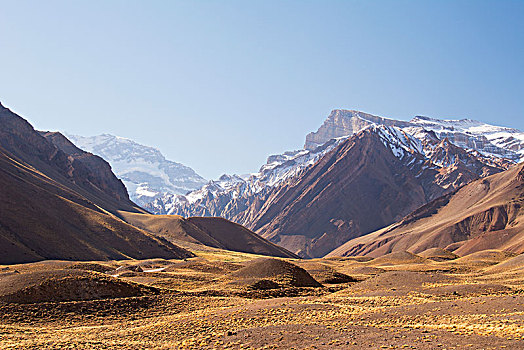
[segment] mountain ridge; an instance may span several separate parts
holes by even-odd
[[[145,212],[128,199],[124,186],[112,173],[108,164],[100,158],[77,149],[64,147],[68,154],[58,148],[55,144],[35,130],[26,120],[2,106],[0,113],[0,264],[8,264],[53,259],[75,260],[140,259],[156,257],[169,258],[183,258],[193,256],[190,252],[128,224],[120,219],[117,211],[124,210],[137,213]],[[58,142],[63,141],[59,134],[46,135]]]
[[[240,179],[233,184],[223,187],[220,180],[213,180],[200,189],[183,196],[165,196],[156,200],[146,207],[150,212],[188,216],[194,215],[219,216],[245,224],[249,223],[244,212],[252,203],[264,201],[268,193],[287,179],[297,175],[304,168],[310,166],[338,144],[353,134],[373,125],[381,125],[397,127],[404,132],[414,136],[422,142],[423,152],[431,162],[438,163],[437,155],[432,151],[443,139],[447,139],[450,143],[461,141],[463,146],[469,145],[463,139],[464,132],[457,135],[443,132],[434,126],[427,130],[419,125],[423,122],[438,122],[450,129],[449,123],[459,122],[470,125],[483,126],[488,129],[487,124],[467,119],[455,121],[449,121],[426,117],[416,117],[409,121],[400,121],[376,116],[358,111],[334,110],[319,129],[321,131],[324,125],[329,124],[334,120],[339,120],[338,124],[333,128],[334,132],[326,136],[317,143],[312,142],[312,136],[320,132],[309,133],[306,137],[305,149],[288,152],[278,155],[269,156],[267,164],[262,167],[258,174],[270,173],[271,166],[274,161],[278,170],[285,163],[284,159],[290,155],[301,155],[314,154],[313,160],[308,162],[300,162],[300,156],[295,159],[296,164],[291,165],[272,181],[266,183],[259,181],[255,184],[248,179]],[[506,152],[492,153],[483,153],[475,149],[464,149],[469,158],[478,158],[485,164],[498,169],[506,169],[512,163],[517,153],[510,149]],[[469,165],[460,169],[456,169],[457,177],[462,170],[469,179],[486,174],[473,175]],[[515,129],[491,126],[491,130],[499,131],[508,129],[524,139],[524,134]],[[485,150],[488,140],[476,135],[469,143],[475,144],[476,140],[481,139],[483,143],[481,149]],[[504,158],[509,152],[512,156],[511,160]],[[524,147],[524,141],[521,146],[515,146],[518,152],[518,147]],[[499,146],[493,145],[493,149],[497,150]],[[326,148],[318,153],[319,148]],[[328,141],[320,146],[317,144]],[[419,120],[418,124],[413,122]]]
[[[396,251],[407,250],[416,253],[432,248],[443,248],[459,255],[463,255],[486,249],[501,249],[517,253],[524,253],[524,231],[522,225],[524,214],[524,163],[520,163],[503,172],[476,180],[460,188],[421,207],[394,224],[369,234],[349,241],[331,252],[326,256],[345,256],[366,254],[374,257]]]
[[[244,213],[253,213],[248,222],[237,216],[238,221],[270,240],[304,257],[319,257],[328,253],[329,246],[333,249],[345,239],[365,234],[395,221],[426,203],[477,178],[482,174],[493,174],[503,170],[485,164],[461,149],[443,141],[432,150],[444,149],[443,153],[452,153],[455,161],[445,166],[438,166],[426,156],[422,142],[398,128],[383,126],[370,126],[340,144],[301,174],[271,192],[261,205],[249,207]]]

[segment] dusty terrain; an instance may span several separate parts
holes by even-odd
[[[211,349],[215,348],[248,349],[388,349],[524,349],[524,256],[492,250],[458,258],[441,250],[433,250],[417,256],[406,252],[397,252],[379,258],[357,257],[299,260],[295,259],[275,260],[251,254],[207,249],[193,251],[197,257],[181,260],[132,260],[96,262],[49,261],[0,267],[0,349],[61,349],[65,348],[86,349]]]

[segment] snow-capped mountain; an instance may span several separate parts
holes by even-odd
[[[157,198],[169,195],[182,195],[200,188],[205,184],[206,180],[189,167],[166,159],[158,149],[139,144],[129,139],[107,134],[89,137],[67,134],[65,135],[78,147],[84,150],[100,156],[110,163],[113,171],[124,183],[132,200],[143,207],[148,207],[151,202]]]
[[[158,197],[144,207],[149,211],[160,214],[172,214],[186,216],[221,216],[227,218],[232,218],[250,205],[251,201],[261,197],[270,189],[278,185],[297,174],[305,168],[313,164],[321,157],[335,147],[343,138],[331,140],[312,150],[299,150],[286,152],[282,154],[269,156],[266,163],[260,168],[259,172],[244,176],[223,174],[219,179],[210,181],[201,188],[185,195],[169,194]]]
[[[349,239],[357,237],[394,222],[426,203],[453,191],[479,177],[495,174],[506,168],[492,167],[491,158],[465,150],[452,144],[448,139],[441,140],[435,139],[435,143],[419,140],[399,127],[373,124],[341,142],[317,162],[288,180],[273,188],[232,219],[259,233],[263,237],[304,257],[320,257]]]
[[[478,121],[469,119],[453,120],[444,120],[418,116],[408,122],[384,118],[353,110],[333,110],[320,128],[315,132],[310,133],[306,137],[305,149],[310,149],[333,138],[353,135],[368,126],[373,124],[398,127],[417,137],[420,132],[423,136],[428,131],[433,131],[440,140],[447,138],[454,144],[465,149],[475,150],[483,154],[510,159],[517,162],[524,161],[524,132],[510,128],[491,125]]]
[[[241,218],[245,210],[253,203],[263,202],[266,194],[313,164],[342,141],[366,128],[373,127],[391,147],[393,153],[399,155],[407,152],[417,158],[418,164],[427,163],[426,167],[440,170],[443,174],[438,181],[445,183],[450,175],[445,173],[452,172],[460,184],[464,178],[471,179],[491,173],[498,169],[505,169],[514,162],[524,158],[524,133],[514,129],[494,126],[472,120],[441,120],[424,117],[416,117],[410,121],[402,121],[380,117],[357,111],[334,110],[318,130],[307,135],[304,149],[271,156],[258,172],[247,177],[242,177],[235,175],[223,175],[220,179],[211,181],[200,189],[192,192],[185,196],[173,195],[158,197],[146,207],[149,211],[187,216],[196,215],[222,216],[248,225],[249,219]],[[377,129],[376,125],[386,127]]]
[[[490,125],[469,119],[457,120],[442,120],[425,117],[416,117],[409,121],[402,121],[375,116],[360,111],[334,110],[318,130],[307,135],[304,149],[285,152],[281,154],[269,156],[267,162],[255,173],[247,175],[223,175],[218,179],[207,182],[190,168],[177,163],[167,161],[157,149],[137,144],[130,140],[109,135],[102,135],[93,137],[67,136],[79,147],[101,156],[111,164],[115,172],[124,182],[133,200],[154,214],[175,214],[185,216],[220,216],[247,224],[250,220],[244,212],[255,203],[263,203],[270,192],[315,163],[323,156],[347,138],[369,127],[374,128],[391,147],[393,154],[408,154],[418,159],[412,165],[427,163],[426,167],[448,172],[456,162],[460,168],[453,168],[459,178],[457,183],[462,183],[464,177],[470,179],[490,173],[495,169],[505,169],[512,163],[524,159],[524,134],[518,130]],[[445,183],[450,175],[448,174],[438,181]]]
[[[407,132],[415,133],[421,130],[429,130],[433,131],[442,139],[447,138],[456,145],[465,149],[474,149],[486,155],[493,155],[497,157],[503,157],[519,162],[524,160],[524,132],[515,129],[491,125],[478,121],[469,119],[453,120],[442,120],[419,116],[412,119],[410,122],[413,126],[405,128]]]
[[[254,211],[247,210],[255,203],[263,204],[269,193],[314,164],[327,153],[349,137],[345,136],[331,139],[316,148],[298,150],[270,156],[259,172],[246,177],[235,175],[223,175],[217,180],[212,180],[201,188],[186,195],[168,195],[157,198],[145,207],[150,211],[163,214],[173,214],[185,216],[219,216],[234,220],[246,225],[250,224],[250,216],[254,215]],[[408,133],[405,128],[370,123],[362,126],[364,129],[371,128],[373,132],[378,134],[384,145],[392,150],[394,155],[413,168],[417,168],[418,176],[427,171],[443,171],[438,180],[446,189],[451,185],[447,183],[452,175],[459,178],[451,181],[456,184],[482,176],[507,168],[511,162],[491,156],[486,156],[474,150],[466,151],[454,146],[448,139],[444,142],[432,131],[417,130],[416,136]],[[455,163],[463,165],[465,169],[457,169]],[[436,191],[434,195],[439,195],[443,192]]]

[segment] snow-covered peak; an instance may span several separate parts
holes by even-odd
[[[167,160],[159,150],[153,147],[142,145],[132,140],[122,137],[106,134],[88,137],[69,134],[65,134],[77,147],[100,156],[110,163],[114,172],[125,184],[132,200],[141,205],[148,203],[155,197],[166,194],[185,194],[201,187],[207,182],[192,169],[182,164]]]
[[[498,132],[502,132],[519,133],[519,131],[515,129],[487,124],[480,121],[471,119],[449,120],[435,119],[437,118],[421,117],[419,116],[414,118],[409,122],[415,125],[421,126],[427,130],[432,130],[437,132],[448,131],[477,135]]]
[[[234,187],[236,184],[245,182],[245,179],[240,176],[235,174],[231,175],[227,174],[222,174],[216,182],[218,184],[223,188],[227,189],[228,188]]]
[[[412,125],[406,130],[414,135],[422,130],[435,132],[438,137],[442,139],[447,138],[454,144],[460,147],[471,150],[475,150],[486,156],[493,156],[505,158],[518,162],[524,160],[524,133],[516,129],[488,124],[478,121],[469,119],[453,120],[441,120],[437,119],[416,117],[411,121]]]
[[[372,124],[401,127],[408,126],[409,122],[385,118],[354,110],[350,110],[334,109],[318,130],[307,135],[304,148],[310,150],[321,145],[330,140],[342,137],[347,137],[355,134]]]
[[[439,139],[447,138],[456,145],[464,149],[475,150],[486,156],[493,156],[510,159],[517,162],[524,161],[524,132],[511,128],[491,125],[472,119],[455,119],[449,120],[439,119],[422,116],[418,116],[409,121],[404,121],[384,118],[357,111],[334,110],[328,117],[317,131],[307,135],[305,148],[310,149],[331,139],[339,137],[347,137],[355,134],[371,125],[382,125],[390,127],[396,127],[406,131],[422,141],[425,139],[437,137]],[[432,131],[434,135],[427,134]]]
[[[421,141],[398,127],[373,124],[368,128],[379,135],[384,145],[392,150],[393,154],[397,157],[401,159],[407,154],[423,154],[423,147]]]
[[[467,119],[454,119],[456,120],[451,119],[447,120],[443,119],[439,119],[423,116],[416,116],[409,122],[411,123],[421,125],[427,125],[440,126],[441,128],[460,129],[465,129],[478,126],[484,125],[485,124],[477,120]]]

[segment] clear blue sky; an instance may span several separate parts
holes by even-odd
[[[167,1],[52,1],[0,0],[0,100],[42,130],[59,130],[85,135],[112,133],[157,147],[170,159],[189,165],[208,179],[225,172],[245,173],[257,170],[269,154],[302,147],[305,135],[318,128],[332,108],[357,109],[382,116],[404,119],[419,115],[447,118],[471,118],[524,130],[524,1]]]

